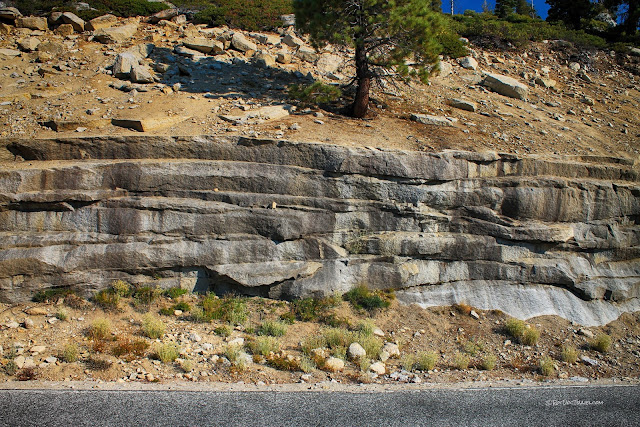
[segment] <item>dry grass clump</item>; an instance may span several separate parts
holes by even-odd
[[[276,353],[280,351],[281,346],[279,341],[275,337],[269,336],[261,336],[253,340],[247,342],[247,347],[252,354],[256,355],[260,355],[264,357],[268,356],[272,353]]]
[[[133,355],[139,357],[143,357],[146,351],[149,347],[149,344],[145,340],[141,339],[134,340],[130,339],[125,339],[118,341],[112,350],[112,354],[117,357],[129,359],[127,356]]]
[[[486,370],[489,371],[495,369],[497,361],[497,357],[493,354],[486,354],[482,359],[479,366],[482,370]]]
[[[452,307],[461,314],[466,315],[470,315],[472,308],[471,306],[463,302],[456,304]]]
[[[258,335],[264,335],[273,337],[277,337],[284,336],[287,330],[287,326],[285,323],[277,321],[266,321],[260,325],[256,331]]]
[[[79,350],[78,346],[74,343],[67,343],[63,348],[60,354],[60,358],[64,361],[68,363],[72,363],[78,360],[79,356]]]
[[[157,343],[154,347],[153,351],[156,358],[165,364],[174,362],[179,356],[180,350],[177,344],[171,342],[169,343]]]
[[[146,314],[142,321],[142,330],[143,334],[149,338],[153,339],[157,339],[163,336],[165,332],[166,328],[165,324],[159,319],[150,314]]]
[[[465,370],[469,367],[470,361],[470,357],[466,354],[458,352],[454,357],[453,361],[453,365],[456,369],[461,370]]]
[[[555,370],[555,368],[553,360],[549,356],[545,356],[539,360],[539,369],[540,373],[544,376],[550,376],[554,374]]]
[[[540,337],[540,331],[534,327],[529,327],[527,328],[526,328],[521,338],[520,339],[522,343],[522,344],[530,346],[536,345]]]
[[[519,319],[511,318],[507,320],[505,325],[505,329],[510,336],[516,339],[520,339],[524,334],[526,327],[525,322]]]
[[[591,348],[599,352],[604,353],[608,352],[612,342],[612,340],[610,336],[606,334],[598,334],[590,343]]]
[[[578,358],[578,352],[574,347],[570,346],[563,346],[561,352],[561,357],[562,361],[563,361],[570,364],[576,363],[576,362]]]
[[[110,337],[111,331],[111,325],[110,321],[106,318],[96,318],[92,323],[88,329],[88,336],[92,339],[98,341],[103,341]]]

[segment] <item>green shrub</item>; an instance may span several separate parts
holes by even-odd
[[[154,354],[157,359],[164,363],[170,363],[175,361],[179,357],[180,351],[179,347],[174,343],[157,343],[154,347]]]
[[[341,89],[333,85],[329,85],[319,81],[317,81],[309,85],[299,84],[294,84],[289,87],[289,97],[292,101],[296,101],[303,106],[317,106],[329,104],[339,99],[342,95]]]
[[[362,332],[358,332],[352,339],[352,342],[358,342],[364,349],[368,357],[373,359],[377,359],[380,355],[382,347],[382,342],[379,338],[372,335],[368,335]]]
[[[105,310],[119,310],[120,298],[121,297],[110,288],[108,289],[104,289],[100,291],[94,295],[93,300],[96,304]]]
[[[14,360],[9,360],[3,367],[3,369],[6,375],[11,376],[15,375],[18,370],[18,367]]]
[[[351,304],[354,308],[367,310],[371,312],[384,308],[390,307],[390,301],[393,297],[393,294],[380,291],[371,291],[364,285],[360,285],[343,294],[343,299]]]
[[[260,335],[266,335],[276,337],[284,336],[287,330],[287,326],[282,322],[266,321],[258,327],[257,334]]]
[[[247,361],[246,354],[242,351],[242,347],[238,345],[229,345],[225,348],[224,355],[231,363],[234,368],[239,371],[244,371],[247,367]]]
[[[39,291],[32,297],[32,301],[40,303],[51,301],[74,293],[72,290],[66,287],[60,287],[58,288],[51,288],[44,290]]]
[[[301,348],[304,354],[308,356],[312,356],[311,351],[318,348],[323,348],[327,347],[327,341],[323,335],[312,335],[305,338],[301,343]]]
[[[454,33],[446,32],[438,35],[437,39],[438,43],[442,46],[442,55],[446,56],[450,58],[457,58],[467,56],[469,53],[469,51],[465,44],[460,40],[460,36]]]
[[[268,30],[282,26],[281,15],[293,13],[292,0],[216,0],[215,2],[199,12],[195,16],[195,22],[200,23],[211,24],[215,26],[227,25],[233,28],[238,28],[250,31]]]
[[[144,316],[142,323],[142,330],[143,334],[149,338],[153,339],[157,339],[164,335],[166,327],[164,323],[159,319],[150,314]]]
[[[495,368],[497,360],[496,356],[492,354],[488,354],[483,357],[480,364],[480,368],[484,370],[492,370]]]
[[[88,330],[89,337],[95,340],[106,340],[110,336],[111,330],[111,324],[109,320],[105,318],[98,318],[93,321]]]
[[[202,302],[203,314],[205,319],[210,320],[214,319],[223,321],[234,325],[241,324],[246,321],[248,314],[246,300],[240,297],[228,295],[222,298],[218,298],[212,294],[208,294]]]
[[[422,371],[429,371],[434,369],[436,365],[438,358],[437,354],[433,352],[419,352],[416,357],[415,368]]]
[[[609,349],[611,345],[612,341],[611,337],[606,334],[600,334],[594,338],[590,343],[591,348],[597,351],[602,353],[606,353]]]
[[[458,353],[454,356],[453,365],[454,367],[459,370],[464,370],[468,368],[470,361],[470,357],[466,354],[462,353]]]
[[[172,309],[175,311],[175,310],[179,310],[183,312],[189,312],[191,309],[191,305],[186,302],[182,301],[173,305]]]
[[[561,360],[567,363],[572,364],[576,362],[578,358],[578,352],[574,347],[570,346],[563,346],[561,352]]]
[[[479,352],[482,351],[482,345],[479,344],[473,341],[466,341],[463,346],[464,353],[474,356]]]
[[[275,337],[269,336],[260,336],[253,340],[248,341],[247,347],[252,354],[261,355],[265,357],[272,353],[276,353],[280,351],[280,343]]]
[[[226,325],[222,325],[222,326],[217,327],[214,329],[214,333],[222,337],[226,337],[230,336],[232,332],[232,328],[230,326]]]
[[[192,360],[188,359],[184,359],[180,361],[180,368],[186,373],[192,372],[195,367],[195,363]]]
[[[176,299],[183,295],[184,295],[190,292],[186,289],[185,289],[178,287],[172,287],[164,291],[165,296],[166,296],[172,299]]]
[[[60,355],[62,360],[68,363],[71,363],[77,361],[79,357],[79,351],[78,346],[74,343],[67,343],[63,348]]]
[[[204,310],[200,307],[195,307],[191,310],[190,315],[191,321],[203,323],[210,322],[212,318],[206,315]]]
[[[291,311],[298,320],[306,322],[318,320],[320,317],[325,315],[326,311],[336,305],[335,300],[331,298],[303,298],[305,299],[294,300],[290,306]]]
[[[122,280],[117,280],[113,282],[112,281],[111,288],[114,293],[121,297],[129,297],[132,295],[133,289],[131,285],[126,282]]]
[[[59,309],[56,314],[56,318],[60,320],[61,321],[67,321],[69,317],[67,310],[63,309]]]
[[[362,334],[368,336],[372,336],[374,331],[377,327],[374,322],[370,319],[366,319],[361,321],[356,325],[356,330],[360,332]]]
[[[162,315],[169,316],[173,316],[174,314],[174,309],[171,307],[164,307],[160,309],[159,312]]]
[[[305,373],[309,373],[314,371],[316,369],[316,365],[308,356],[304,355],[300,360],[299,365],[301,371]]]
[[[548,356],[544,356],[546,357],[541,358],[539,362],[539,367],[540,373],[544,376],[551,376],[555,372],[555,368],[553,360]]]
[[[527,328],[526,328],[521,338],[521,342],[525,345],[531,346],[536,345],[539,339],[540,335],[540,331],[533,327],[529,327]]]
[[[526,326],[525,322],[519,319],[511,318],[506,321],[505,328],[509,335],[514,338],[519,339],[523,336]]]
[[[150,305],[162,294],[161,290],[155,287],[147,286],[142,286],[136,288],[133,293],[134,303],[138,306],[142,306],[146,307]]]
[[[403,369],[407,371],[411,371],[415,369],[416,363],[416,354],[406,353],[401,357],[400,361],[400,365]]]

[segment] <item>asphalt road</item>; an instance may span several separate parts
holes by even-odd
[[[610,425],[629,426],[640,425],[640,386],[609,386],[557,387],[540,387],[467,389],[437,389],[368,393],[334,392],[286,392],[128,391],[0,390],[0,424],[8,426],[182,426],[229,425],[252,426],[294,426],[305,425],[338,427],[351,426],[477,425],[534,426],[606,426]]]

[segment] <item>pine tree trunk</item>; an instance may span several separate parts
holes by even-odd
[[[358,118],[364,118],[367,112],[369,104],[369,94],[371,83],[371,79],[365,50],[363,46],[358,45],[356,48],[355,62],[356,62],[357,90],[355,99],[352,108],[352,116]]]

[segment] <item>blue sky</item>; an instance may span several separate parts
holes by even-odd
[[[480,12],[482,9],[483,0],[454,0],[454,14],[462,14],[466,9],[474,10]],[[547,16],[547,12],[549,7],[544,0],[534,0],[534,5],[537,12],[544,20]],[[445,13],[450,13],[451,5],[450,0],[442,0],[442,8]],[[495,0],[488,0],[488,2],[492,8],[495,7]]]

